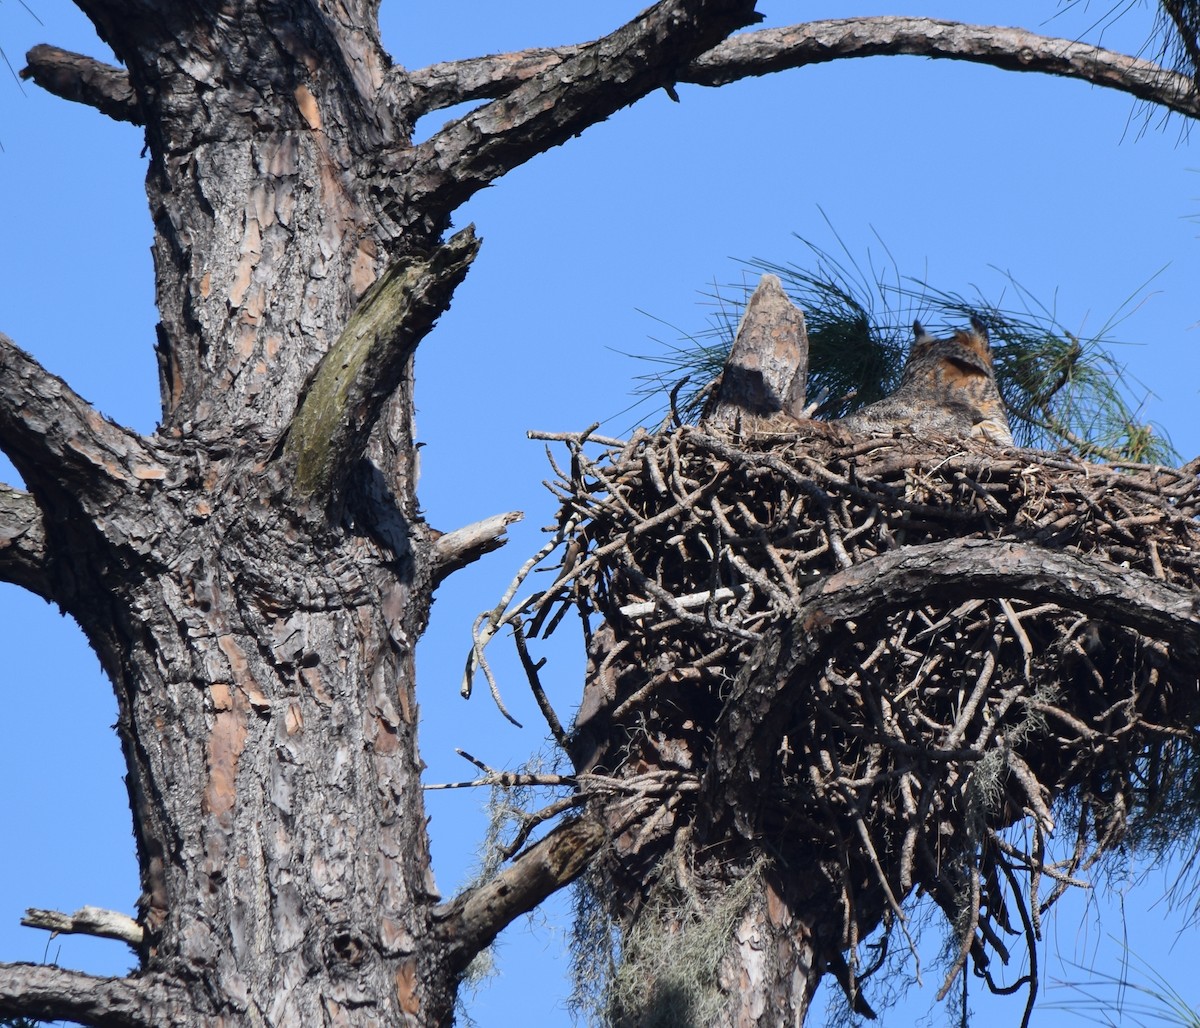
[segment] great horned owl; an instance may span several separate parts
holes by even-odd
[[[986,327],[978,318],[972,317],[970,329],[959,330],[948,339],[936,339],[927,334],[919,322],[913,323],[914,341],[898,388],[888,396],[836,422],[856,432],[893,432],[899,429],[919,436],[938,435],[953,438],[980,438],[1006,446],[1014,443],[996,383]]]

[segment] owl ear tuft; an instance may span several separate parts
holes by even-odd
[[[919,320],[914,320],[912,327],[914,338],[914,342],[919,342],[928,336],[928,334],[922,325]]]
[[[986,341],[990,339],[986,324],[977,315],[972,315],[970,319],[970,323],[975,333],[980,336]]]

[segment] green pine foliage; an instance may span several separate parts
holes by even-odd
[[[818,418],[835,419],[884,397],[897,386],[912,337],[912,321],[919,320],[935,335],[963,327],[975,315],[989,327],[997,376],[1017,445],[1043,449],[1061,449],[1104,460],[1172,464],[1179,459],[1165,434],[1141,417],[1144,389],[1129,376],[1117,357],[1118,342],[1110,335],[1132,304],[1128,300],[1096,334],[1076,334],[1060,323],[1055,312],[1010,278],[999,300],[942,291],[921,280],[901,277],[894,261],[884,270],[858,264],[844,248],[844,260],[801,238],[808,253],[804,264],[752,260],[749,267],[779,276],[787,293],[804,310],[809,339],[808,399]],[[732,344],[743,305],[752,285],[715,290],[709,328],[664,346],[658,354],[638,356],[656,367],[638,377],[635,397],[656,400],[660,416],[668,394],[670,417],[694,422]]]

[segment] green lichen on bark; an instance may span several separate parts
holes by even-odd
[[[386,401],[398,385],[415,346],[449,304],[453,291],[463,279],[481,244],[470,225],[426,258],[404,258],[393,263],[364,295],[336,342],[319,364],[289,428],[283,456],[293,472],[293,489],[299,497],[332,499],[337,492],[337,483],[360,453]]]

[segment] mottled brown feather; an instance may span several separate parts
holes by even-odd
[[[1013,441],[1002,400],[996,385],[986,328],[974,319],[971,327],[942,340],[927,335],[919,323],[914,323],[915,339],[898,388],[888,396],[836,422],[851,431],[892,434],[899,431],[925,437],[982,438],[1001,445],[1012,445]]]

